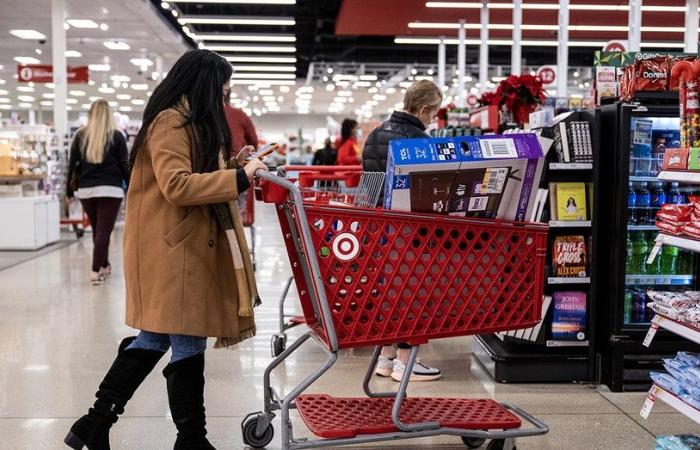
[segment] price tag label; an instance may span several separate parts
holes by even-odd
[[[656,390],[657,388],[655,384],[650,390],[648,395],[644,403],[640,412],[640,416],[644,418],[644,419],[648,419],[649,414],[650,414],[656,400]]]
[[[662,244],[661,242],[656,242],[649,255],[647,260],[647,264],[652,264],[657,256],[660,250],[661,250]]]
[[[648,347],[649,347],[659,327],[656,323],[652,323],[649,329],[643,342],[643,346]]]

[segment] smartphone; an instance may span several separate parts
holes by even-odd
[[[247,160],[251,160],[256,158],[261,159],[271,153],[278,145],[277,143],[271,143],[266,145],[261,148],[256,152],[250,155],[247,159]]]

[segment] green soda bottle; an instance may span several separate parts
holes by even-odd
[[[677,271],[679,275],[693,275],[693,252],[688,251],[679,249],[678,258],[678,269]]]
[[[633,245],[631,238],[631,235],[628,231],[626,241],[626,272],[628,275],[632,275],[636,273],[634,266]]]
[[[661,257],[661,270],[662,274],[667,275],[678,275],[678,256],[679,250],[677,247],[669,246],[663,246],[660,257]]]
[[[632,250],[633,256],[633,266],[634,274],[645,275],[647,274],[647,267],[646,260],[648,249],[647,243],[643,233],[638,233],[633,242]]]
[[[657,275],[662,274],[661,265],[661,259],[657,256],[651,264],[646,264],[647,274],[652,275]],[[647,236],[647,253],[646,260],[656,244],[655,237],[656,239],[656,233],[650,232]]]

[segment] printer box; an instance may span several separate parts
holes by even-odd
[[[508,135],[466,136],[451,138],[425,138],[390,141],[387,163],[384,203],[385,209],[523,221],[531,214],[544,164],[544,153],[536,135],[527,133]]]

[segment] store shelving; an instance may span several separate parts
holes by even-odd
[[[700,241],[693,239],[679,236],[675,236],[662,233],[659,233],[655,241],[659,244],[673,246],[693,251],[694,252],[700,252]]]
[[[549,226],[552,228],[574,228],[591,227],[592,221],[549,221]]]
[[[549,277],[547,280],[549,284],[590,284],[591,281],[591,277]]]
[[[573,341],[551,340],[546,340],[546,347],[586,347],[590,345],[589,340],[577,341]]]
[[[658,176],[658,181],[673,181],[685,183],[691,183],[700,184],[700,172],[686,171],[661,171]]]
[[[648,399],[640,414],[644,417],[648,416],[649,413],[654,401],[658,399],[662,401],[682,414],[699,424],[700,424],[700,410],[690,405],[674,394],[655,383],[650,390]]]
[[[652,176],[634,176],[630,175],[629,177],[629,181],[632,182],[655,182],[660,181],[659,178]]]
[[[656,331],[659,327],[663,328],[675,334],[697,343],[700,344],[700,329],[694,327],[688,324],[682,323],[657,313],[651,322],[651,328],[644,343],[647,347],[653,338]]]
[[[626,285],[672,285],[677,286],[692,285],[694,278],[692,275],[626,275],[625,278]]]
[[[627,229],[631,231],[655,231],[659,228],[655,225],[629,225],[628,224]]]
[[[552,170],[593,170],[593,163],[549,163],[549,169]]]

